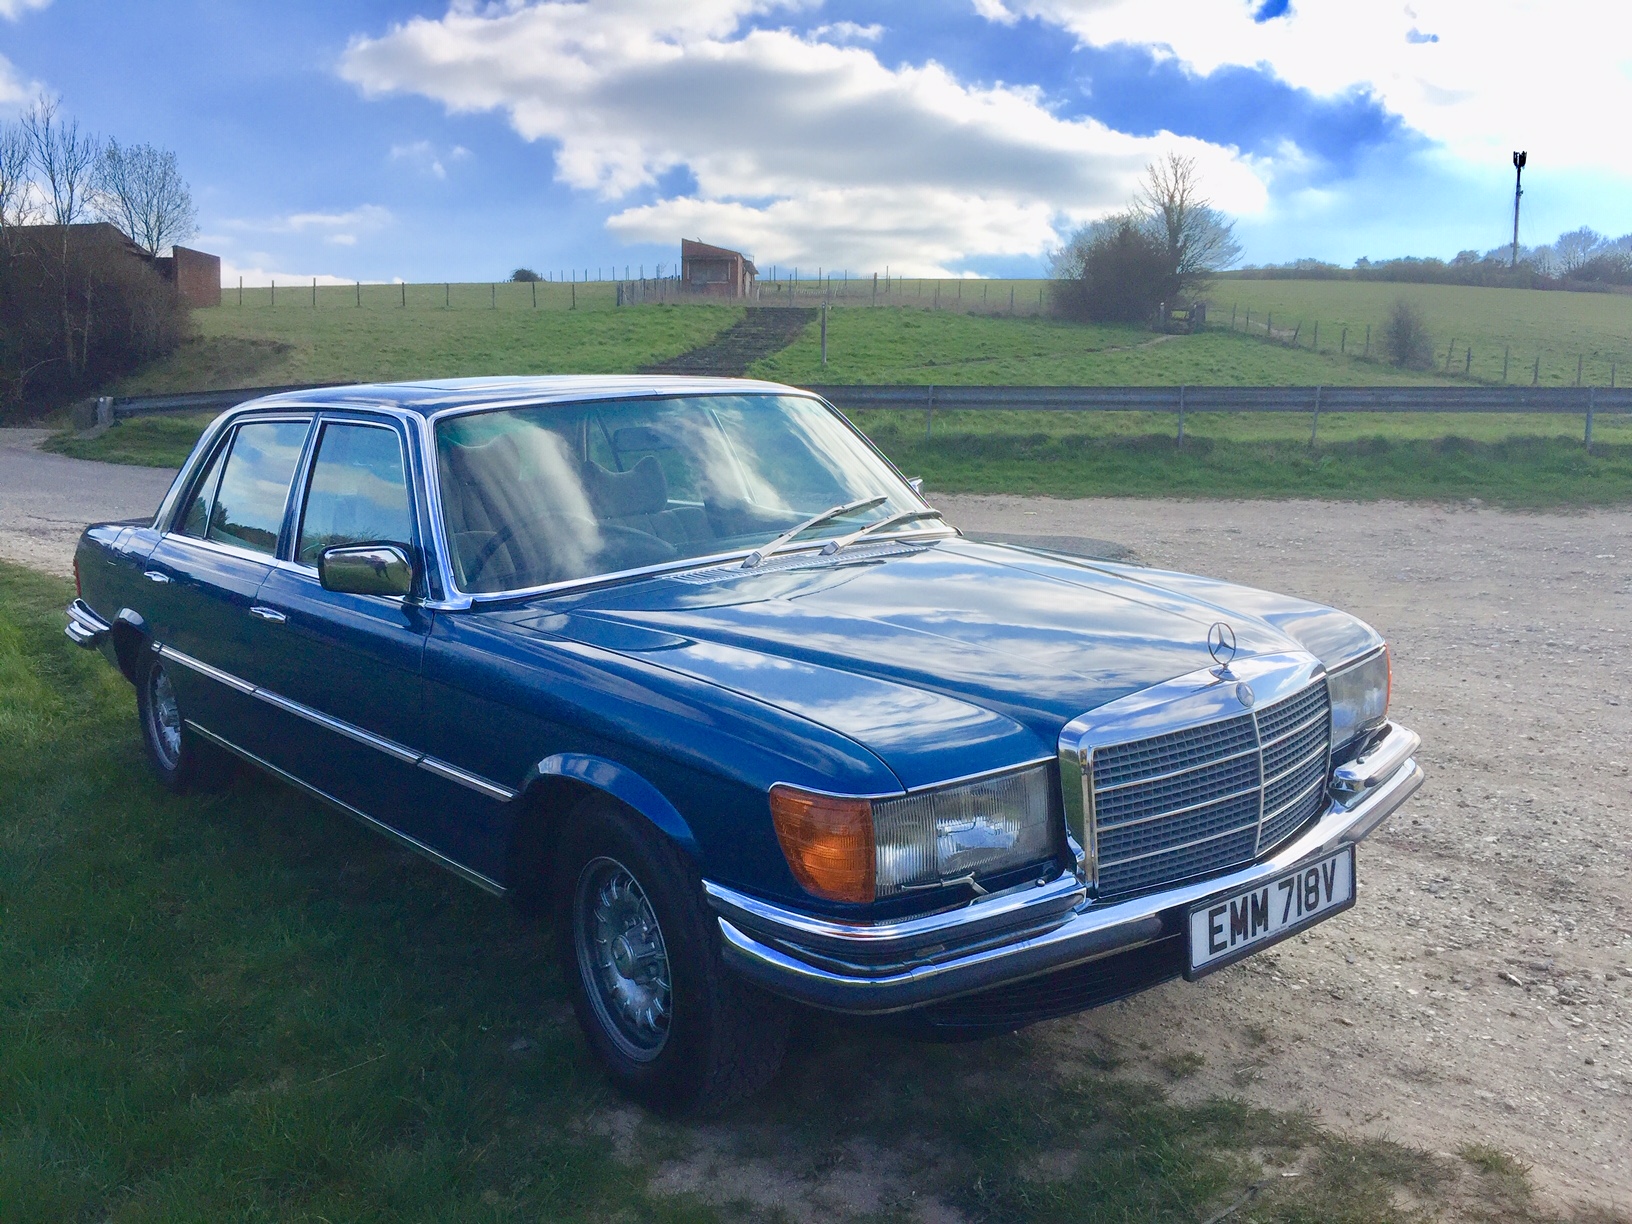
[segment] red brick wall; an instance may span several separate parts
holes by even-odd
[[[173,276],[178,293],[192,307],[221,306],[221,264],[218,256],[179,246],[173,247]]]

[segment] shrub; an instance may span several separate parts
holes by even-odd
[[[524,267],[517,267],[508,278],[510,282],[538,282],[543,280],[542,276],[532,269]]]
[[[43,226],[10,229],[0,247],[0,418],[24,415],[59,404],[173,351],[191,331],[190,314],[175,288],[111,226],[92,225],[67,227]]]
[[[1421,310],[1414,304],[1404,299],[1398,299],[1392,307],[1382,335],[1382,351],[1391,363],[1401,368],[1424,369],[1432,367],[1434,358],[1433,343]]]
[[[1054,312],[1064,317],[1095,322],[1137,322],[1151,319],[1161,302],[1169,296],[1174,287],[1167,251],[1148,229],[1130,216],[1094,228],[1072,252],[1075,257],[1074,275],[1060,277],[1053,286]]]

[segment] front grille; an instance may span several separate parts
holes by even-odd
[[[1324,678],[1277,703],[1224,720],[1137,741],[1096,748],[1091,767],[1099,897],[1125,896],[1245,865],[1280,844],[1324,807],[1330,736],[1329,700]]]

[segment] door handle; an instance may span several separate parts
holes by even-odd
[[[171,581],[170,577],[161,571],[153,570],[144,571],[144,577],[153,582],[162,584],[166,584]]]
[[[258,605],[250,607],[249,614],[263,620],[277,624],[285,623],[287,619],[285,614],[273,608]]]

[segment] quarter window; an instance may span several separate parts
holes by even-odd
[[[210,514],[220,473],[229,449],[229,445],[223,444],[218,448],[205,473],[196,485],[186,511],[181,520],[180,534],[196,538],[205,538],[210,520]]]
[[[412,522],[400,440],[394,430],[385,427],[330,422],[324,426],[314,464],[299,536],[297,560],[314,566],[325,548],[354,544],[388,542],[409,545],[412,537]]]
[[[309,427],[307,422],[254,422],[238,427],[209,519],[206,539],[269,554],[275,554],[291,481]]]

